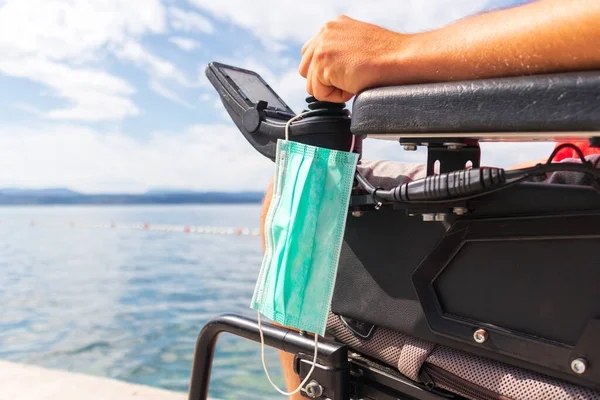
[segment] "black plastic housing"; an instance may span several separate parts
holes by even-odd
[[[600,390],[600,352],[597,340],[590,340],[598,326],[595,321],[600,315],[600,270],[597,259],[600,246],[600,196],[590,187],[526,183],[469,201],[470,212],[463,216],[449,214],[444,222],[425,222],[418,216],[409,216],[413,212],[390,208],[374,211],[372,207],[362,207],[361,217],[348,216],[345,235],[331,310],[337,314],[524,368]],[[571,370],[570,363],[576,357],[585,357],[591,366],[585,374],[577,375]],[[480,328],[488,330],[490,339],[483,345],[474,342],[473,333]]]

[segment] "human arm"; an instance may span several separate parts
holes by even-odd
[[[471,16],[439,29],[413,34],[402,34],[346,17],[341,17],[326,24],[316,36],[304,45],[299,73],[307,79],[307,92],[322,100],[345,102],[362,90],[372,87],[431,82],[466,80],[503,76],[510,76],[600,68],[600,0],[540,0],[519,7]]]

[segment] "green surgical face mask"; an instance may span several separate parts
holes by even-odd
[[[358,158],[358,154],[315,147],[285,140],[279,140],[277,146],[274,189],[265,224],[266,250],[253,297],[251,307],[266,317],[281,324],[323,336],[330,307],[345,228],[351,191]]]

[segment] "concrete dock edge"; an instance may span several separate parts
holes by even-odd
[[[174,392],[105,378],[49,369],[31,365],[19,364],[0,360],[0,400],[101,400],[184,400],[188,397],[186,393]]]

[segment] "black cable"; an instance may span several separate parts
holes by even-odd
[[[356,179],[361,187],[371,195],[373,195],[376,190],[376,188],[363,176],[361,172],[357,169],[355,175]]]
[[[570,148],[574,150],[577,154],[580,159],[584,164],[588,162],[587,161],[581,149],[577,146],[571,143],[563,143],[555,148],[553,152],[551,154],[547,162],[546,163],[548,164],[553,163],[552,162],[559,152],[565,148]]]
[[[600,170],[592,166],[586,160],[584,164],[572,163],[553,163],[539,164],[533,167],[526,168],[517,170],[505,171],[507,178],[516,177],[521,174],[526,174],[530,177],[541,174],[546,174],[552,172],[567,171],[578,172],[594,176],[596,179],[600,179]]]
[[[409,204],[442,204],[468,200],[485,195],[500,191],[501,190],[507,189],[529,178],[528,176],[508,182],[502,186],[483,192],[466,196],[452,198],[440,200],[405,200],[399,201],[387,196],[383,197],[382,194],[387,195],[392,191],[387,189],[383,194],[380,189],[377,189],[368,182],[361,173],[357,169],[356,174],[357,180],[362,188],[368,192],[371,196],[375,195],[381,199],[382,198],[388,201],[393,202]],[[373,198],[375,203],[380,201]]]
[[[507,171],[501,170],[505,175],[506,181],[501,184],[494,187],[484,188],[480,191],[463,196],[455,197],[450,197],[443,199],[430,199],[420,200],[398,199],[396,195],[408,183],[389,190],[377,188],[370,184],[360,171],[356,171],[356,179],[360,186],[372,196],[375,203],[379,203],[383,200],[391,202],[414,204],[441,204],[469,200],[474,198],[504,190],[538,175],[561,171],[569,171],[582,173],[593,176],[592,186],[600,195],[600,170],[595,168],[587,161],[585,164],[567,163],[553,163],[539,164],[533,167],[517,170]],[[411,183],[422,181],[418,180]]]

